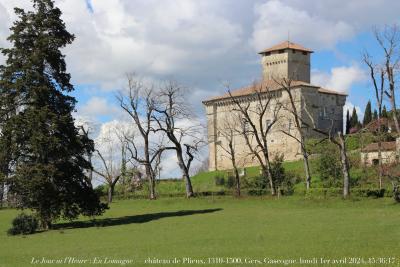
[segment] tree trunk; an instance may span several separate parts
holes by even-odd
[[[148,180],[149,186],[149,198],[150,200],[154,200],[156,199],[155,186],[155,180],[150,169],[151,167],[147,165],[145,167],[146,175]]]
[[[3,208],[4,198],[5,185],[4,182],[1,182],[0,187],[0,208]]]
[[[378,126],[378,171],[379,185],[379,189],[382,189],[382,182],[383,172],[382,155],[382,140],[381,142],[382,137],[381,120],[381,112],[379,109]]]
[[[342,167],[343,177],[343,197],[346,198],[350,195],[350,178],[348,160],[346,150],[346,146],[343,134],[341,133],[339,133],[339,146],[341,158]]]
[[[311,186],[311,181],[310,168],[309,166],[308,155],[304,148],[303,150],[303,146],[302,144],[302,149],[303,157],[304,167],[306,178],[306,189],[308,192]]]
[[[185,173],[184,173],[183,177],[185,181],[186,187],[186,197],[189,198],[194,197],[194,194],[190,178],[189,174]]]
[[[182,156],[182,151],[178,149],[175,151],[177,152],[178,164],[182,172],[183,179],[185,180],[186,188],[186,197],[189,198],[194,197],[194,194],[188,169],[187,169]]]
[[[270,186],[271,191],[271,195],[274,196],[276,195],[276,190],[273,179],[272,174],[269,166],[263,168],[264,177],[267,178]]]
[[[236,183],[236,193],[237,197],[240,197],[241,193],[240,186],[240,178],[238,169],[236,163],[235,151],[233,143],[233,132],[231,131],[230,139],[229,144],[229,150],[231,158],[233,168],[234,168]]]
[[[236,193],[237,197],[240,197],[241,195],[240,180],[239,172],[235,164],[234,169],[235,173],[236,185]]]
[[[390,96],[390,101],[392,109],[392,115],[393,119],[396,129],[397,133],[400,133],[400,129],[399,120],[397,116],[397,111],[396,109],[395,96],[393,91],[392,96],[391,98]]]
[[[51,225],[51,220],[47,218],[41,218],[40,223],[40,225],[43,230],[47,230],[51,229],[52,223]]]
[[[392,115],[396,129],[397,133],[400,133],[400,128],[399,121],[397,115],[396,105],[395,94],[395,79],[393,71],[394,71],[392,67],[391,69],[387,64],[387,68],[389,83],[390,97],[389,97],[392,110]]]
[[[109,185],[108,192],[108,201],[107,199],[108,204],[112,203],[113,199],[114,192],[115,186],[116,185],[112,183]]]

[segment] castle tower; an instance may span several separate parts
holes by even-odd
[[[288,41],[287,41],[264,50],[259,53],[262,57],[263,78],[267,80],[283,78],[288,78],[294,80],[302,81],[310,83],[310,56],[313,51],[302,46],[298,44],[292,43]]]

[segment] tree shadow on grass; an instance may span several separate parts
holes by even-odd
[[[146,223],[152,221],[170,217],[190,216],[190,215],[211,213],[223,210],[220,208],[215,209],[193,210],[185,210],[170,212],[165,212],[153,213],[137,215],[112,218],[97,219],[85,221],[80,221],[65,223],[60,223],[52,225],[52,229],[58,230],[65,229],[83,228],[96,227],[102,227],[123,225],[137,223]]]

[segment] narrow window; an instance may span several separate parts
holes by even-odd
[[[249,122],[245,119],[244,118],[242,122],[243,132],[245,133],[249,132],[250,128]]]
[[[270,119],[267,119],[266,122],[266,130],[269,126],[270,128],[271,123],[272,123]]]

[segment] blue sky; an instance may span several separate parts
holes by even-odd
[[[322,1],[286,0],[74,0],[55,0],[56,4],[62,11],[67,28],[76,36],[75,42],[64,50],[69,71],[76,89],[74,95],[78,101],[76,116],[92,121],[101,129],[107,126],[110,121],[123,121],[124,117],[115,100],[115,94],[125,86],[124,73],[134,72],[148,80],[156,83],[165,79],[175,79],[191,89],[191,104],[201,118],[204,114],[201,100],[223,93],[223,82],[229,82],[233,88],[245,86],[261,76],[260,56],[256,52],[286,40],[290,31],[290,40],[316,51],[312,55],[312,83],[350,94],[346,108],[356,106],[359,111],[363,111],[366,103],[370,99],[374,102],[368,74],[362,62],[362,53],[366,49],[379,60],[380,52],[371,32],[374,26],[381,27],[386,24],[399,23],[400,1],[380,0],[326,0]],[[8,29],[15,18],[13,6],[31,9],[30,1],[0,0],[0,48],[10,45],[5,40],[9,33]],[[0,57],[0,65],[5,60]]]

